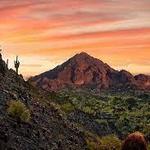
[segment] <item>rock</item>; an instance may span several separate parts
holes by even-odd
[[[0,131],[0,140],[4,142],[5,143],[7,143],[9,141],[9,137],[8,136],[4,131]]]
[[[138,86],[142,89],[146,89],[145,88],[149,90],[150,90],[150,76],[144,75],[145,74],[140,74],[138,75],[137,75],[134,77],[136,81]]]

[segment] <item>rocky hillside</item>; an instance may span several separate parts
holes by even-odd
[[[108,65],[100,60],[93,57],[83,52],[81,53],[76,55],[64,63],[62,65],[58,66],[52,70],[46,72],[32,78],[30,80],[33,84],[45,90],[50,91],[54,91],[67,87],[82,87],[96,89],[131,89],[129,88],[135,89],[150,90],[150,76],[142,75],[133,76],[132,74],[124,70],[118,71],[112,68]]]
[[[62,113],[56,107],[46,100],[40,91],[38,91],[24,81],[22,77],[17,75],[13,70],[9,70],[4,62],[0,56],[0,149],[3,150],[9,149],[16,150],[55,150],[59,149],[63,150],[75,150],[79,149],[83,150],[86,149],[86,145],[85,141],[83,137],[83,133],[73,124],[71,124],[68,120],[64,118]],[[16,100],[21,102],[30,110],[31,116],[30,120],[27,122],[19,121],[8,114],[8,105],[11,100]]]

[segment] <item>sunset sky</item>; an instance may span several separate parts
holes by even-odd
[[[19,55],[21,63],[20,72],[26,77],[34,75],[53,68],[57,65],[60,64],[75,54],[84,51],[95,57],[100,59],[116,69],[125,69],[132,72],[134,74],[141,73],[150,74],[150,0],[0,0],[0,44],[2,47],[5,60],[8,58],[10,59],[10,67],[13,67],[13,61],[16,55]]]

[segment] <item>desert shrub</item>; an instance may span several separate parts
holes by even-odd
[[[109,126],[107,120],[101,119],[96,119],[95,121],[105,130],[109,130]]]
[[[82,109],[82,111],[89,114],[93,114],[94,112],[90,106],[84,106]]]
[[[145,100],[148,99],[149,99],[149,94],[145,93],[144,94],[140,94],[138,97]]]
[[[102,137],[101,142],[101,144],[100,149],[103,150],[113,150],[111,149],[116,150],[120,150],[121,146],[121,141],[114,135],[110,135]]]
[[[86,141],[87,143],[87,148],[90,150],[99,150],[99,144],[98,143],[93,141],[88,140]]]
[[[16,101],[12,100],[14,101],[10,101],[9,106],[7,112],[8,110],[8,114],[15,118],[24,122],[28,122],[30,119],[30,112],[28,108],[20,101]]]
[[[129,110],[133,109],[132,108],[137,106],[137,100],[136,99],[131,97],[132,98],[127,98],[125,101],[127,105]]]
[[[90,150],[100,150],[101,140],[100,142],[100,137],[92,133],[88,132],[85,133],[86,139],[87,148]]]
[[[66,103],[61,106],[62,110],[68,113],[69,113],[75,109],[73,105],[70,103]]]
[[[122,98],[118,97],[114,97],[112,100],[112,105],[116,105],[114,106],[118,105],[119,105],[119,106],[123,104],[123,102]]]
[[[91,137],[86,140],[88,149],[91,150],[120,150],[121,148],[121,142],[115,135],[111,135],[105,136],[101,138],[95,135],[96,136],[92,135],[95,137]]]
[[[150,150],[150,143],[148,146],[148,150]]]
[[[147,138],[150,143],[150,124],[146,124],[143,128],[144,128],[143,131],[143,132]]]

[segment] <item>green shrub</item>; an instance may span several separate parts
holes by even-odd
[[[24,122],[28,122],[30,119],[30,112],[28,108],[27,110],[27,107],[20,101],[14,101],[14,100],[10,102],[9,105],[8,110],[7,110],[9,115],[10,115],[15,118]]]
[[[70,113],[71,112],[75,109],[73,105],[70,103],[66,103],[61,106],[62,110],[66,112],[66,113]]]
[[[137,100],[135,98],[129,97],[131,98],[127,98],[125,101],[127,105],[129,110],[133,109],[132,108],[137,106]]]
[[[121,141],[114,135],[110,135],[102,137],[101,142],[100,150],[101,149],[102,150],[113,150],[111,149],[116,150],[120,150],[121,148]]]
[[[101,150],[99,148],[99,146],[100,148],[99,143],[92,141],[88,140],[86,141],[87,143],[87,148],[90,150]]]
[[[150,150],[150,143],[148,146],[148,150]]]
[[[84,106],[82,109],[82,111],[89,114],[93,114],[94,112],[90,106]]]
[[[86,142],[88,150],[100,150],[101,142],[100,137],[92,133],[88,132],[87,131],[85,135],[86,137]]]
[[[92,135],[95,137],[88,137],[86,140],[87,146],[89,150],[120,150],[121,148],[121,142],[115,135],[111,135],[105,136],[101,138],[95,135],[96,136]]]

